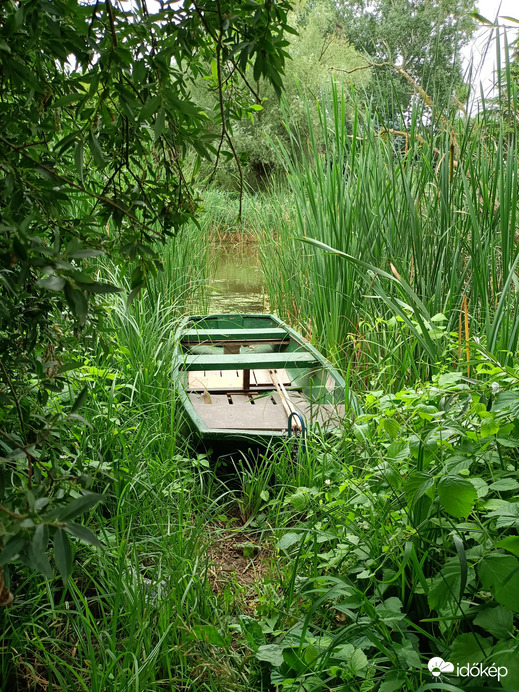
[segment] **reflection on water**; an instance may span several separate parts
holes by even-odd
[[[231,246],[223,244],[213,247],[216,258],[216,268],[209,285],[207,312],[211,313],[256,312],[268,312],[267,298],[264,290],[262,269],[258,255],[258,249],[256,243],[242,242]]]

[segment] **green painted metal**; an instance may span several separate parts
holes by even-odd
[[[314,355],[306,352],[269,353],[267,354],[263,353],[251,354],[236,354],[231,356],[227,355],[202,355],[186,356],[184,360],[184,369],[189,370],[206,371],[213,370],[235,370],[259,368],[263,369],[307,367],[318,363]]]
[[[307,387],[319,388],[337,404],[345,403],[345,382],[340,374],[309,342],[274,315],[250,314],[229,314],[223,315],[189,316],[183,319],[174,337],[173,383],[191,428],[202,442],[207,444],[220,443],[230,448],[245,444],[256,445],[266,445],[274,440],[287,437],[287,431],[272,430],[212,429],[207,427],[190,400],[187,390],[188,370],[228,370],[285,368],[294,380],[305,377],[314,378]],[[192,340],[195,334],[200,337],[198,343],[207,342],[208,331],[216,342],[225,340],[221,333],[228,335],[229,340],[238,341],[243,344],[256,342],[264,337],[268,330],[268,338],[284,339],[283,351],[271,353],[257,353],[223,354],[223,345],[219,354],[189,355],[188,350],[197,345]],[[325,388],[325,382],[332,380],[334,388],[331,392]]]
[[[182,341],[199,343],[205,341],[220,341],[240,339],[244,337],[244,328],[229,328],[227,329],[194,329],[186,330],[182,336]],[[246,340],[263,340],[282,339],[288,336],[285,329],[273,328],[261,328],[257,329],[246,329]]]

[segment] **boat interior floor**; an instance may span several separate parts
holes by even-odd
[[[189,384],[188,395],[196,411],[209,429],[266,430],[285,431],[288,426],[288,416],[278,393],[274,387],[268,370],[250,370],[250,389],[243,390],[243,371],[189,371]],[[324,427],[335,427],[344,418],[345,410],[344,405],[312,404],[300,389],[289,389],[290,401],[296,410],[303,415],[305,422]],[[291,385],[290,377],[285,370],[277,369],[277,376],[286,387]]]

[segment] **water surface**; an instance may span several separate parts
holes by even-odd
[[[258,254],[257,243],[242,241],[238,243],[220,244],[213,247],[215,271],[209,283],[207,309],[208,314],[215,313],[261,313],[268,312],[268,304],[264,284],[264,279]]]

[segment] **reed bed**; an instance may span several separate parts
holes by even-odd
[[[374,112],[355,104],[353,122],[346,118],[350,97],[335,86],[319,105],[319,126],[324,134],[324,147],[319,144],[309,116],[310,142],[302,142],[285,106],[285,115],[291,146],[278,145],[278,152],[286,172],[290,193],[287,205],[275,205],[268,211],[270,223],[274,209],[278,211],[274,244],[270,231],[260,234],[264,264],[272,303],[279,312],[310,332],[330,357],[351,365],[367,384],[372,378],[404,384],[415,378],[428,378],[448,363],[455,366],[466,351],[456,346],[456,341],[465,344],[467,336],[476,336],[499,361],[505,364],[517,349],[519,322],[516,301],[518,150],[515,124],[501,118],[487,103],[474,117],[447,118],[442,114],[429,114],[416,102],[407,128],[398,131],[380,125]],[[325,251],[327,246],[347,255],[344,262]],[[261,219],[265,211],[260,207],[258,225],[267,228]],[[322,245],[303,244],[305,237]]]

